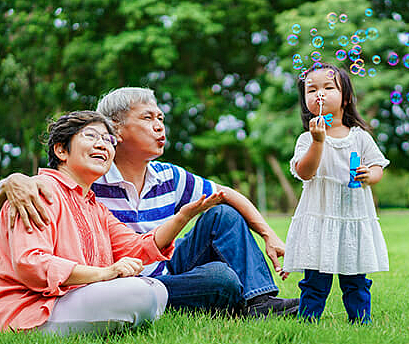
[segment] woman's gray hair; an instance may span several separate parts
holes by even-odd
[[[141,103],[147,104],[148,103],[157,103],[153,90],[148,88],[130,87],[124,87],[111,91],[101,99],[98,103],[96,111],[111,119],[112,121],[120,123],[124,121],[124,116],[132,107],[134,105]]]

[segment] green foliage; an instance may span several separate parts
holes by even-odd
[[[374,195],[377,202],[378,207],[385,208],[409,208],[409,174],[407,171],[403,170],[392,171],[387,168],[384,173],[384,175],[381,182],[373,186]]]

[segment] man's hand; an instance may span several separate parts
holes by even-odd
[[[206,195],[202,195],[201,198],[196,201],[187,204],[181,207],[180,212],[182,214],[189,220],[200,213],[205,211],[214,206],[223,202],[225,197],[224,191],[220,191],[213,194],[206,198]]]
[[[2,192],[4,192],[10,204],[10,224],[11,230],[14,226],[18,212],[28,233],[33,231],[30,224],[30,218],[42,231],[46,226],[50,220],[47,214],[44,203],[40,196],[40,192],[51,205],[52,201],[52,196],[43,181],[40,180],[37,176],[29,177],[19,173],[15,173],[6,178],[2,184]]]
[[[280,240],[281,239],[268,237],[267,239],[266,237],[266,251],[268,256],[271,260],[273,264],[275,270],[284,281],[287,277],[288,277],[289,273],[283,271],[280,263],[278,259],[278,257],[284,257],[285,251],[285,244]]]

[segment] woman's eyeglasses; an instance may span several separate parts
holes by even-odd
[[[101,134],[96,130],[92,128],[86,128],[80,131],[80,132],[83,137],[88,140],[93,142],[97,142],[101,137],[103,141],[103,142],[107,144],[110,144],[115,147],[117,144],[117,139],[115,136],[108,133]]]

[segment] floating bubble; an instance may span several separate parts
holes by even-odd
[[[406,95],[406,98],[409,103],[409,91]]]
[[[326,73],[326,77],[329,79],[333,79],[335,76],[335,71],[331,69],[328,69]]]
[[[299,70],[304,66],[303,63],[302,59],[296,59],[298,60],[294,60],[293,63],[293,68],[297,70]]]
[[[362,77],[364,77],[366,74],[366,69],[362,67],[359,69],[358,75]]]
[[[311,53],[311,59],[315,62],[317,62],[321,60],[322,56],[320,52],[316,51],[315,51]]]
[[[289,45],[294,46],[298,44],[298,36],[294,34],[292,34],[287,37],[287,41]]]
[[[295,34],[297,34],[301,32],[301,26],[298,24],[294,24],[292,27],[292,32]]]
[[[336,26],[335,23],[330,23],[332,22],[328,23],[329,30],[330,29],[332,30],[335,29]]]
[[[342,61],[344,61],[346,59],[347,55],[346,51],[341,49],[337,51],[335,55],[337,59],[337,60]]]
[[[352,64],[350,67],[350,72],[355,75],[357,75],[359,73],[360,67],[357,65],[356,64]]]
[[[390,54],[389,52],[387,63],[392,66],[396,66],[397,65],[399,61],[399,57],[397,53],[393,52],[391,52]]]
[[[310,87],[312,83],[312,79],[310,78],[309,77],[306,81],[306,86],[308,87],[309,85]]]
[[[376,70],[375,68],[372,68],[368,69],[368,74],[370,77],[374,77],[376,74]]]
[[[305,73],[305,71],[306,73],[308,69],[305,67],[304,66],[301,70],[301,72]]]
[[[315,28],[312,28],[310,31],[311,36],[316,36],[318,32],[319,31]]]
[[[378,55],[374,55],[372,58],[372,62],[377,65],[381,62],[381,57]]]
[[[354,62],[358,59],[359,59],[359,55],[360,55],[357,50],[353,49],[350,49],[348,52],[348,56],[350,60]]]
[[[311,68],[314,70],[321,69],[322,67],[322,63],[318,62],[315,62],[312,66]]]
[[[348,17],[347,14],[340,14],[339,17],[339,21],[342,23],[346,23],[348,21]]]
[[[359,38],[358,36],[354,34],[355,35],[351,36],[351,42],[354,44],[358,44],[359,42]]]
[[[404,151],[408,151],[409,149],[409,142],[406,141],[402,143],[401,146]]]
[[[409,68],[409,54],[407,54],[403,56],[402,61],[405,67],[408,68]]]
[[[374,11],[370,8],[367,8],[365,11],[365,15],[368,17],[372,16],[373,12]]]
[[[362,52],[362,47],[359,45],[355,45],[351,48],[355,50],[356,50],[358,54],[361,54]]]
[[[301,55],[297,53],[293,55],[293,61],[296,60],[301,59]]]
[[[315,48],[321,48],[324,44],[324,38],[321,36],[316,36],[312,39],[312,43]]]
[[[347,46],[348,44],[348,37],[346,36],[342,36],[338,37],[338,44],[343,47]]]
[[[367,38],[371,40],[375,40],[379,35],[379,33],[377,29],[373,27],[369,27],[371,28],[368,28],[365,32]]]
[[[331,12],[327,14],[327,19],[329,23],[336,23],[338,19],[338,17],[336,13],[335,12]]]
[[[365,30],[360,29],[356,31],[354,35],[358,37],[358,41],[362,43],[363,42],[365,42],[367,37],[366,32]],[[356,44],[355,42],[352,43]],[[351,39],[352,41],[352,36]]]
[[[391,91],[390,97],[391,103],[395,105],[399,105],[403,100],[402,94],[401,93],[397,91],[393,91],[392,93]]]
[[[363,59],[359,58],[355,61],[355,65],[356,63],[359,67],[363,67],[364,65],[365,64]]]

